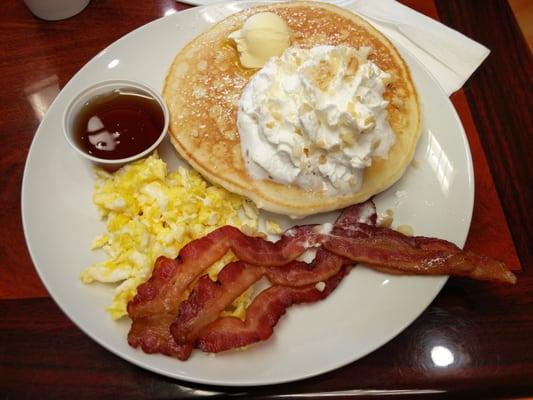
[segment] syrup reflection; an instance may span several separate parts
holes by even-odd
[[[451,162],[446,153],[432,132],[428,129],[428,145],[427,145],[425,157],[428,161],[430,166],[435,173],[443,194],[447,196],[454,179],[455,173],[454,167]]]
[[[26,87],[24,90],[25,95],[29,102],[39,122],[41,121],[55,98],[60,92],[59,84],[57,75],[53,75],[38,81]]]

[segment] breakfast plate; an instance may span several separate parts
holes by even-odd
[[[57,96],[37,131],[28,156],[22,185],[22,213],[25,236],[32,259],[39,275],[52,297],[69,318],[94,340],[119,356],[141,367],[171,377],[199,383],[237,386],[273,384],[311,377],[351,363],[378,348],[405,329],[432,301],[446,281],[446,277],[415,277],[386,275],[361,267],[354,268],[338,288],[326,301],[306,306],[294,306],[280,321],[272,338],[243,350],[220,353],[214,357],[196,351],[186,363],[160,355],[149,355],[128,345],[126,338],[130,323],[126,318],[114,322],[105,310],[113,294],[114,287],[104,284],[83,285],[78,276],[89,265],[103,259],[103,254],[88,249],[92,239],[104,231],[105,226],[92,202],[94,171],[92,165],[72,151],[62,134],[62,116],[67,103],[80,91],[96,82],[111,79],[124,79],[141,82],[161,90],[167,69],[178,50],[212,23],[258,2],[239,1],[183,11],[152,22],[128,34],[99,53],[76,74]],[[454,109],[445,93],[421,64],[408,53],[399,48],[410,68],[419,93],[423,117],[422,135],[412,164],[399,182],[375,198],[379,214],[391,209],[394,214],[394,225],[410,225],[416,234],[442,238],[462,246],[466,240],[472,214],[474,193],[472,161],[465,133]],[[167,140],[160,146],[160,154],[171,170],[184,163]],[[297,224],[331,221],[334,214],[323,214],[299,220]],[[287,218],[269,215],[285,228],[296,223]]]

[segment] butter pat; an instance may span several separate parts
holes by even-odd
[[[230,34],[229,38],[235,42],[240,56],[240,62],[244,68],[260,68],[272,57],[281,55],[290,44],[290,34],[288,26],[283,19],[276,14],[269,12],[262,12],[254,15],[248,18],[241,29]]]

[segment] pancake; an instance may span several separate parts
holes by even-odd
[[[300,217],[341,208],[364,201],[389,187],[400,178],[412,159],[420,133],[420,113],[416,91],[406,64],[389,40],[358,16],[349,11],[329,4],[310,2],[291,2],[255,7],[227,17],[194,39],[177,54],[166,77],[163,94],[170,111],[169,137],[179,154],[207,179],[233,192],[250,198],[259,208],[293,217]],[[376,157],[365,171],[361,188],[355,193],[331,196],[325,193],[306,190],[294,185],[286,185],[267,180],[254,180],[248,175],[242,155],[236,121],[240,96],[246,84],[256,71],[240,67],[237,50],[227,38],[230,33],[241,28],[246,19],[253,14],[266,11],[275,13],[284,19],[291,31],[291,45],[306,48],[322,45],[345,45],[353,47],[370,46],[374,50],[368,58],[393,77],[387,87],[383,97],[390,102],[387,108],[389,122],[397,138],[386,159]]]

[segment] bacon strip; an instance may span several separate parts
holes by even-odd
[[[128,341],[129,345],[135,348],[140,347],[146,353],[160,353],[183,360],[187,360],[192,352],[193,346],[189,344],[177,344],[169,331],[169,327],[176,315],[172,314],[158,314],[153,316],[138,318],[132,321],[132,325],[128,334]]]
[[[178,259],[174,260],[163,257],[157,259],[150,279],[138,287],[136,296],[128,305],[128,313],[132,319],[153,315],[157,313],[172,313],[177,311],[183,295],[189,285],[205,270],[224,255],[231,249],[238,259],[251,264],[272,267],[285,265],[298,257],[307,249],[321,244],[328,236],[322,233],[314,226],[307,225],[292,228],[286,231],[280,240],[274,243],[255,237],[246,236],[236,228],[229,226],[221,227],[202,238],[195,240],[184,246],[180,252]],[[375,222],[376,214],[373,202],[368,201],[361,204],[350,207],[344,210],[337,221],[345,224],[356,222]]]
[[[344,258],[322,248],[317,251],[314,261],[308,264],[304,262],[294,261],[284,266],[278,267],[271,267],[265,270],[265,275],[272,284],[288,286],[304,286],[309,284],[327,280],[338,272],[344,264],[350,263],[350,260]]]
[[[308,248],[319,245],[324,239],[324,235],[316,233],[313,226],[303,226],[290,229],[275,243],[267,241],[257,237],[249,237],[240,232],[237,228],[230,226],[224,226],[199,239],[192,241],[183,248],[175,261],[161,256],[156,262],[152,275],[149,280],[138,287],[136,296],[128,303],[128,313],[132,319],[160,313],[170,313],[177,312],[182,295],[190,284],[205,270],[230,250],[242,261],[257,265],[272,266],[280,266],[294,260]]]
[[[342,226],[348,226],[357,223],[363,223],[368,224],[374,226],[377,224],[377,213],[375,205],[372,200],[368,200],[364,202],[345,208],[336,220],[334,225],[337,227]]]
[[[310,264],[304,262],[294,261],[283,266],[270,267],[264,272],[272,284],[291,286],[302,286],[326,280],[338,273],[342,265],[349,263],[349,260],[342,256],[337,255],[332,251],[327,251],[321,247],[317,251],[315,258]],[[363,203],[352,206],[344,209],[337,219],[334,225],[331,226],[332,232],[354,224],[361,223],[375,225],[377,220],[377,216],[375,204],[370,200]],[[324,235],[327,235],[327,241],[330,237],[325,229]]]
[[[242,262],[231,263],[222,269],[218,276],[217,284],[206,276],[202,277],[187,300],[181,303],[177,318],[169,329],[177,343],[193,343],[201,330],[216,319],[238,296],[263,276],[266,276],[273,285],[304,286],[327,280],[338,273],[344,264],[350,261],[319,247],[312,264],[295,261],[283,266],[266,268],[262,267],[253,267]],[[376,223],[376,214],[375,207],[372,202],[367,202],[360,205],[348,208],[342,212],[335,224],[343,223],[344,224],[360,222]]]
[[[373,203],[368,202],[362,205],[347,208],[333,226],[301,226],[287,231],[279,242],[274,243],[245,236],[234,227],[222,227],[203,238],[192,242],[182,249],[177,261],[162,257],[157,260],[153,274],[149,281],[139,287],[138,294],[127,306],[133,322],[128,341],[134,347],[140,346],[145,352],[158,352],[182,359],[188,358],[195,342],[206,351],[218,351],[255,342],[269,337],[275,324],[291,304],[320,300],[312,283],[331,277],[328,284],[334,288],[347,270],[341,266],[351,262],[362,262],[376,269],[396,274],[455,275],[515,284],[516,278],[503,264],[485,257],[462,251],[452,243],[443,240],[420,237],[408,237],[389,229],[375,227],[376,215]],[[245,323],[233,317],[216,318],[230,303],[264,274],[274,285],[256,297],[249,309]],[[226,266],[220,273],[218,282],[212,282],[207,278],[201,278],[189,299],[180,305],[191,284],[206,269],[231,249],[241,261]],[[315,261],[311,264],[293,261],[307,249],[320,246]]]
[[[444,240],[424,237],[409,237],[390,229],[358,223],[349,226],[335,227],[329,240],[324,242],[324,247],[338,255],[348,258],[353,261],[363,263],[378,270],[398,274],[429,275],[449,275],[464,276],[480,280],[485,280],[503,283],[516,283],[516,277],[503,263],[486,257],[463,251],[454,244]]]
[[[245,322],[235,317],[221,317],[202,330],[198,338],[197,347],[204,351],[214,353],[251,344],[255,342],[268,339],[272,335],[274,327],[285,312],[287,308],[294,304],[307,303],[323,300],[336,288],[346,274],[349,268],[345,267],[338,273],[327,281],[323,291],[318,290],[314,285],[299,287],[273,286],[260,293],[248,308]]]
[[[264,272],[263,268],[252,266],[240,261],[230,263],[219,272],[217,282],[213,282],[207,274],[201,277],[189,298],[180,304],[178,316],[170,326],[170,331],[176,342],[182,344],[192,343],[195,339],[202,328],[212,322],[239,296],[252,285],[263,276]]]
[[[216,284],[207,276],[202,277],[187,300],[181,303],[177,317],[169,328],[176,342],[181,344],[194,343],[200,331],[211,322],[215,321],[224,310],[240,295],[264,275],[274,284],[287,284],[291,286],[305,286],[326,280],[338,273],[342,267],[348,260],[323,249],[319,249],[314,262],[310,264],[299,262],[294,262],[282,267],[276,267],[276,270],[253,266],[240,262],[230,263],[220,271]]]
[[[316,245],[321,236],[316,234],[311,227],[298,227],[287,232],[280,241],[274,243],[246,236],[235,228],[226,225],[203,238],[190,243],[182,249],[177,260],[173,260],[163,257],[157,258],[151,278],[145,283],[139,286],[137,294],[128,305],[128,312],[132,320],[128,341],[132,347],[140,347],[147,353],[157,352],[173,356],[183,360],[188,358],[192,349],[191,343],[178,344],[173,339],[169,328],[176,315],[180,304],[189,286],[202,272],[225,254],[230,248],[240,259],[256,261],[266,260],[270,265],[281,265],[296,258],[308,247]],[[255,266],[252,274],[260,276],[264,273]],[[230,293],[241,293],[239,286],[231,285],[234,290]],[[218,316],[221,310],[211,312]],[[222,299],[222,304],[228,301]],[[226,300],[230,292],[225,295]]]

